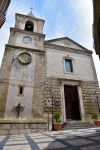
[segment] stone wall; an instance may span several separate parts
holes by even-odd
[[[27,43],[23,42],[25,37],[26,37],[27,33],[27,31],[23,31],[23,30],[20,31],[19,29],[15,29],[11,28],[11,34],[9,38],[8,45],[11,45],[16,47],[14,48],[19,47],[21,48],[19,49],[26,49],[26,48],[30,50],[31,49],[35,49],[39,50],[44,51],[43,47],[44,49],[43,41],[44,43],[44,36],[43,35],[41,36],[40,34],[40,38],[36,33],[36,35],[31,32],[29,32],[29,36],[32,40],[33,41],[29,44],[25,44]]]
[[[83,50],[80,50],[80,53],[77,52],[77,50],[73,50],[73,53],[70,48],[67,48],[64,50],[55,49],[51,48],[47,48],[47,76],[50,77],[61,78],[69,80],[74,80],[91,81],[95,81],[94,69],[92,67],[93,63],[91,63],[92,61],[92,55],[90,54],[84,53],[84,55],[81,51]],[[69,73],[65,72],[64,59],[68,57],[71,57],[73,60],[73,68],[74,72],[73,73]]]
[[[45,69],[45,53],[43,52],[35,52],[35,69],[34,82],[33,97],[33,118],[38,117],[36,118],[40,118],[43,117],[44,105],[44,83],[46,70]]]
[[[50,44],[52,45],[45,45],[45,48],[47,52],[46,54],[47,60],[47,77],[49,78],[46,78],[45,85],[46,89],[45,90],[45,100],[44,98],[45,104],[45,111],[49,110],[48,109],[46,105],[48,99],[51,98],[50,92],[50,88],[51,90],[53,86],[49,87],[48,79],[49,81],[51,77],[57,81],[58,82],[57,85],[59,90],[58,95],[59,99],[61,96],[60,87],[62,86],[62,82],[61,84],[58,79],[59,79],[62,81],[66,81],[66,80],[70,82],[71,81],[79,82],[79,85],[81,82],[81,86],[82,96],[85,114],[86,118],[90,113],[94,112],[98,112],[98,109],[96,101],[96,96],[94,93],[97,91],[99,91],[100,93],[99,89],[97,77],[95,68],[92,56],[92,52],[87,50],[86,52],[84,49],[75,49],[68,47],[64,48],[54,45]],[[64,69],[64,58],[66,58],[68,57],[72,58],[74,63],[73,68],[74,66],[74,72],[72,73],[66,73]],[[50,80],[49,82],[51,82]]]
[[[97,82],[90,81],[92,82],[87,81],[89,82],[85,81],[83,82],[81,82],[81,86],[83,99],[84,107],[85,111],[85,115],[87,116],[92,113],[94,112],[98,112],[98,109],[96,99],[97,101],[96,96],[97,96],[99,100],[100,98],[100,91],[99,87],[98,82]],[[98,94],[94,93],[97,92],[98,92]]]
[[[29,52],[27,49],[23,49],[17,48],[12,47],[12,51],[14,51],[13,58],[9,58],[10,62],[11,61],[10,65],[11,65],[10,75],[8,81],[9,79],[9,84],[7,96],[7,101],[6,106],[5,117],[8,118],[16,118],[16,111],[14,111],[14,108],[20,103],[24,108],[24,110],[20,117],[25,118],[31,118],[32,114],[32,103],[33,93],[34,75],[34,61],[35,61],[34,57],[35,57],[31,50]],[[30,53],[32,59],[30,64],[26,65],[27,64],[21,64],[18,58],[19,54],[23,52],[27,52]],[[18,88],[19,86],[23,86],[23,93],[21,96],[18,92]],[[11,47],[10,45],[9,47]],[[7,59],[7,56],[6,57]]]
[[[98,82],[90,81],[83,81],[79,82],[79,84],[80,88],[81,86],[82,96],[83,102],[85,114],[85,118],[87,121],[87,119],[90,115],[90,114],[94,112],[98,112],[98,108],[96,100],[97,100],[96,97],[97,95],[99,100],[100,98],[100,91],[99,87]],[[62,99],[61,96],[61,91],[60,89],[62,85],[62,81],[56,78],[50,77],[52,78],[47,78],[45,79],[44,94],[44,112],[47,114],[49,109],[50,113],[52,113],[52,107],[50,107],[48,110],[47,102],[50,99],[52,99],[52,94],[53,96],[53,99]],[[61,105],[59,106],[53,106],[53,113],[57,112],[59,112],[57,111],[62,112],[62,110],[60,109],[62,109]],[[99,92],[96,96],[95,92]],[[72,81],[75,82],[75,80]],[[53,90],[53,94],[52,93]]]
[[[14,98],[10,98],[10,105],[13,106],[11,105],[17,106],[17,102],[21,102],[22,106],[24,106],[26,110],[28,108],[31,114],[32,113],[32,118],[41,118],[42,115],[43,117],[44,105],[44,88],[45,70],[46,72],[45,63],[45,52],[41,52],[39,51],[37,52],[32,50],[28,51],[33,54],[31,55],[34,56],[32,60],[32,66],[30,71],[28,66],[26,66],[26,68],[27,74],[25,74],[27,79],[26,78],[25,83],[24,81],[25,77],[23,77],[22,70],[20,72],[20,76],[16,77],[18,73],[13,71],[13,75],[15,75],[11,78],[11,82],[10,80],[12,65],[12,61],[14,56],[17,56],[19,52],[22,52],[22,49],[17,49],[10,46],[7,46],[6,50],[5,51],[1,67],[0,72],[0,118],[4,118],[5,116],[5,111],[7,103],[7,98],[9,86],[11,85],[14,90],[15,88],[15,91],[13,93],[11,89],[10,95],[12,92],[14,96]],[[22,97],[18,97],[16,93],[17,93],[18,88],[18,84],[23,84],[22,83],[23,81],[25,86],[25,88],[24,88],[26,96]],[[33,110],[29,109],[30,107],[30,91],[33,96],[32,97],[32,106],[31,104],[32,109]],[[28,116],[24,114],[26,113],[24,112],[29,113],[24,110],[23,115],[22,113],[22,118],[26,116],[26,117]],[[13,114],[14,118],[16,117],[14,112]],[[13,65],[16,63],[14,60]],[[12,107],[9,107],[9,109],[12,109]],[[23,51],[27,51],[28,50],[23,50]],[[32,82],[30,82],[31,80],[32,77]],[[32,89],[32,93],[31,91],[30,89]],[[25,68],[24,71],[25,73]],[[20,78],[21,80],[18,79]],[[34,61],[34,65],[33,63]],[[16,80],[13,80],[14,79]],[[27,83],[26,81],[27,80]],[[20,80],[20,83],[19,82]],[[11,116],[12,118],[12,115]]]
[[[25,29],[25,25],[26,21],[30,20],[31,21],[34,23],[34,32],[39,33],[43,33],[43,30],[44,20],[34,17],[32,17],[28,15],[16,14],[16,19],[15,28],[17,28],[23,30]]]
[[[8,89],[9,79],[11,68],[11,62],[13,58],[14,50],[13,50],[10,48],[6,47],[4,54],[4,55],[1,66],[0,73],[0,118],[4,118],[5,114],[5,110],[7,97]]]
[[[56,78],[51,78],[53,77],[49,78],[45,78],[44,93],[44,112],[48,112],[48,108],[47,103],[50,98],[51,101],[53,97],[53,100],[57,99],[61,100],[60,84],[60,81]],[[61,105],[57,106],[54,106],[53,104],[53,110],[54,114],[56,112],[61,112]],[[52,109],[50,106],[49,110],[51,113],[51,109]]]
[[[30,121],[25,122],[19,121],[21,122],[17,121],[15,123],[14,119],[12,122],[8,121],[9,122],[5,121],[7,122],[3,121],[4,122],[0,121],[0,135],[9,134],[19,134],[26,133],[24,134],[29,133],[27,134],[34,132],[42,132],[47,131],[47,122],[28,122]]]

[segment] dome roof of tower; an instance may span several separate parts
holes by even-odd
[[[34,17],[35,17],[32,11],[30,11],[27,15],[27,16]]]

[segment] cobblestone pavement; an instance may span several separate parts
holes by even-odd
[[[100,150],[100,128],[92,128],[88,129],[79,129],[62,131],[52,132],[33,133],[29,134],[21,134],[11,135],[3,136],[5,135],[0,136],[0,150]]]

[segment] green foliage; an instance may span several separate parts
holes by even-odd
[[[56,122],[61,122],[61,116],[60,112],[56,112],[55,116],[54,114],[54,120],[55,118]]]
[[[95,112],[91,113],[92,120],[93,119],[97,120],[98,118],[98,116],[99,114]]]

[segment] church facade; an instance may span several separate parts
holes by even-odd
[[[98,112],[98,106],[96,102],[97,92],[99,97],[99,87],[97,77],[93,60],[92,55],[92,51],[85,48],[69,38],[65,37],[49,40],[45,41],[45,36],[43,33],[44,20],[37,18],[30,12],[28,15],[16,14],[16,20],[15,27],[10,29],[10,35],[8,43],[5,47],[5,50],[0,71],[0,118],[9,120],[12,119],[17,119],[17,118],[29,120],[34,120],[38,122],[45,121],[47,121],[48,111],[52,112],[54,115],[57,111],[61,113],[61,117],[62,123],[67,122],[67,120],[79,120],[83,121],[88,120],[90,113],[94,112]],[[22,112],[18,114],[15,109],[17,109],[20,104],[20,108],[23,108]],[[53,106],[49,103],[53,103]]]

